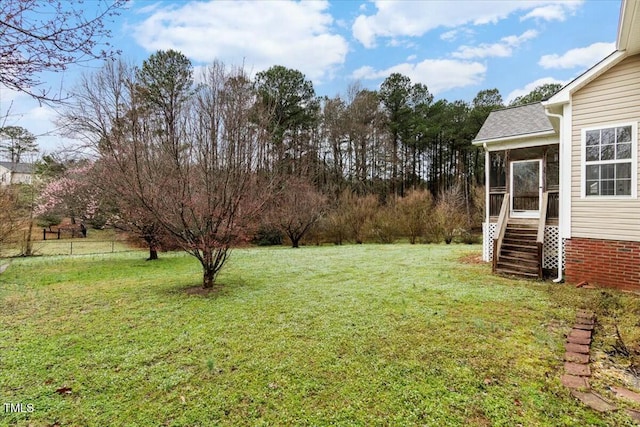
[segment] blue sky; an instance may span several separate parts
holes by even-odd
[[[620,0],[558,1],[411,0],[407,1],[315,1],[301,2],[284,0],[214,1],[134,1],[111,25],[113,36],[111,42],[121,50],[124,58],[138,64],[158,49],[177,49],[187,55],[198,68],[218,59],[229,65],[243,64],[252,74],[274,65],[282,65],[302,71],[313,82],[317,95],[346,95],[348,86],[356,81],[365,88],[375,89],[391,72],[399,72],[427,86],[437,99],[471,101],[479,90],[498,88],[506,102],[533,89],[537,85],[551,82],[566,83],[613,51],[616,38],[620,5]],[[0,115],[4,116],[11,105],[7,124],[23,126],[40,137],[38,141],[45,152],[71,143],[55,133],[55,107],[39,105],[24,96],[2,90],[0,94]],[[92,72],[92,66],[71,68],[63,74],[46,75],[47,87],[71,90],[81,72]],[[86,0],[87,14],[91,14],[92,0]]]

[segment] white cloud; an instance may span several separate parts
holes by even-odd
[[[510,92],[506,97],[506,102],[509,103],[519,96],[523,96],[528,94],[532,91],[539,86],[546,84],[558,83],[562,85],[566,85],[567,81],[558,80],[554,78],[550,77],[544,77],[546,78],[541,78],[529,83],[521,88],[516,89]]]
[[[453,30],[447,31],[443,33],[440,35],[440,39],[446,41],[453,41],[457,38],[458,32],[457,28]]]
[[[539,34],[534,30],[528,30],[519,36],[508,36],[501,39],[499,43],[488,44],[484,43],[477,46],[460,46],[457,51],[452,54],[453,57],[463,59],[494,57],[508,57],[512,55],[513,49],[518,47],[523,43],[534,38]]]
[[[41,153],[46,152],[51,152],[60,149],[63,144],[70,145],[73,141],[63,138],[59,134],[59,130],[54,123],[59,114],[50,106],[45,104],[40,105],[37,101],[24,93],[13,91],[0,86],[0,126],[20,126],[26,129],[37,137],[36,141]]]
[[[452,30],[447,31],[441,34],[440,37],[441,40],[449,42],[452,42],[462,37],[471,37],[476,33],[472,29],[464,27],[459,27]]]
[[[536,8],[519,19],[522,21],[529,19],[537,19],[547,21],[554,21],[554,20],[562,22],[566,19],[567,14],[573,14],[581,2],[568,2],[562,5],[557,4],[553,4]]]
[[[415,64],[409,63],[401,63],[383,70],[377,70],[369,66],[364,66],[354,71],[352,75],[353,79],[373,80],[385,78],[394,73],[400,73],[410,78],[412,82],[425,84],[431,93],[436,94],[444,92],[448,90],[478,84],[483,81],[486,71],[486,66],[478,62],[474,62],[445,59],[428,59]]]
[[[334,33],[332,27],[335,23],[327,10],[330,4],[326,1],[301,2],[291,1],[244,1],[229,2],[190,2],[168,7],[154,9],[151,15],[134,28],[133,34],[137,42],[149,51],[172,48],[180,51],[197,62],[210,63],[216,58],[230,65],[244,64],[253,71],[260,71],[276,64],[298,69],[314,80],[325,78],[345,62],[348,44],[344,37]]]
[[[352,27],[353,36],[368,49],[375,46],[378,37],[390,38],[399,36],[412,37],[420,36],[431,30],[439,27],[452,28],[468,24],[479,25],[498,22],[512,14],[521,11],[533,11],[547,6],[556,6],[564,13],[575,10],[583,1],[544,0],[534,1],[502,0],[481,1],[473,0],[461,0],[453,3],[446,1],[400,1],[374,0],[373,3],[377,9],[375,14],[361,14],[356,18]],[[541,17],[544,11],[539,11],[535,13]],[[451,33],[445,33],[445,37],[452,37]]]
[[[583,48],[572,49],[561,55],[555,54],[545,55],[540,58],[538,64],[545,69],[567,69],[581,67],[588,67],[592,66],[615,50],[615,43],[607,43],[599,42]]]

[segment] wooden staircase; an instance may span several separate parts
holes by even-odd
[[[507,222],[499,252],[498,260],[495,264],[495,272],[499,274],[511,275],[530,278],[540,278],[541,266],[539,247],[537,240],[539,225],[539,220],[519,219],[510,218]]]

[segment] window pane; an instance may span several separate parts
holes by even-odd
[[[502,187],[506,187],[506,180],[505,161],[504,157],[506,153],[502,151],[500,152],[490,152],[490,188]]]
[[[613,145],[604,145],[602,146],[601,147],[601,160],[613,160],[615,157],[615,146]]]
[[[601,190],[600,195],[615,195],[615,181],[613,180],[602,180],[600,183],[601,186]]]
[[[629,143],[626,143],[622,144],[618,144],[617,147],[617,154],[616,158],[619,159],[630,159],[631,157],[631,144]]]
[[[599,145],[600,133],[599,129],[594,131],[587,131],[586,134],[586,145],[588,146]]]
[[[600,166],[596,165],[589,165],[591,166],[586,166],[586,171],[587,179],[590,180],[597,180],[600,178],[599,174]]]
[[[631,160],[635,155],[633,151],[633,143],[636,137],[633,133],[633,126],[621,126],[588,131],[585,132],[585,171],[584,181],[586,186],[585,195],[590,196],[627,196],[631,195],[632,184],[636,178],[633,172]]]
[[[606,165],[601,165],[601,177],[600,177],[602,180],[609,179],[611,180],[615,178],[615,164],[604,164]]]
[[[548,148],[546,156],[546,181],[547,189],[550,190],[558,189],[559,181],[559,145],[553,145]]]
[[[601,134],[601,143],[602,145],[609,144],[615,144],[615,129],[613,128],[609,128],[607,129],[602,129]]]
[[[631,126],[624,126],[626,127],[621,127],[617,128],[617,141],[618,143],[625,142],[631,142]]]
[[[620,180],[616,181],[616,195],[631,195],[631,181],[630,179],[628,180]]]
[[[587,147],[586,148],[586,160],[589,161],[598,161],[599,159],[599,146],[589,146]]]
[[[617,164],[616,167],[616,179],[630,179],[631,177],[631,164],[629,163],[625,163],[621,164]]]

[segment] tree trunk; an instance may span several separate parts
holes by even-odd
[[[216,272],[215,266],[213,260],[213,254],[211,248],[207,247],[203,251],[202,256],[201,263],[203,267],[203,288],[208,289],[212,288],[215,280]]]
[[[290,238],[292,243],[292,248],[299,248],[299,242],[300,238]]]
[[[210,267],[202,267],[204,268],[203,281],[203,288],[205,289],[209,289],[213,288],[213,286],[215,278],[215,273],[214,268]]]
[[[150,244],[149,247],[149,258],[146,260],[156,260],[158,259],[158,255],[157,248],[153,245]]]
[[[158,248],[156,242],[155,236],[154,235],[150,233],[146,233],[143,237],[149,248],[149,258],[146,260],[157,260],[158,258]]]

